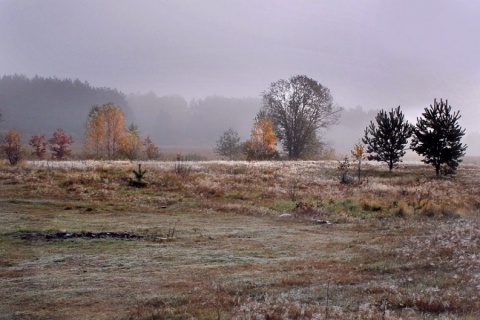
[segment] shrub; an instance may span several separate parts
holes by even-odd
[[[22,159],[21,140],[21,135],[20,131],[14,129],[6,132],[4,136],[1,138],[0,149],[5,155],[11,165],[15,165],[19,163]]]

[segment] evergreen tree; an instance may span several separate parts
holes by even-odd
[[[421,118],[417,118],[417,123],[414,132],[411,148],[424,158],[423,162],[434,166],[438,177],[443,165],[446,173],[449,171],[455,171],[465,154],[467,146],[461,143],[461,139],[465,134],[465,130],[459,126],[458,121],[461,117],[458,111],[452,113],[451,106],[448,106],[448,99],[444,103],[441,99],[439,104],[435,98],[434,105],[430,105],[430,108],[426,108]]]
[[[216,143],[216,148],[214,148],[214,152],[220,156],[224,156],[232,160],[239,154],[241,148],[240,139],[238,132],[234,129],[230,128],[222,134],[219,139]]]
[[[405,149],[412,132],[412,126],[405,120],[404,115],[401,111],[400,106],[388,112],[381,110],[375,118],[377,126],[371,121],[369,126],[365,130],[365,134],[362,140],[367,146],[368,160],[373,160],[387,163],[390,171],[392,170],[406,153]]]

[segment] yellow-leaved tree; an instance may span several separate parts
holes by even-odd
[[[87,121],[85,127],[86,127],[84,143],[84,148],[86,152],[90,155],[92,155],[96,158],[100,158],[103,154],[104,150],[104,138],[105,134],[104,130],[102,114],[101,114],[99,106],[93,106],[90,110]]]
[[[266,160],[274,158],[277,153],[276,150],[276,145],[277,139],[273,129],[273,125],[271,119],[267,117],[265,113],[260,112],[256,117],[251,133],[250,139],[246,141],[246,151],[248,160]]]
[[[361,175],[361,167],[362,161],[366,159],[365,145],[361,142],[360,141],[355,144],[355,145],[351,153],[352,158],[357,161],[358,165],[358,180],[360,183]]]
[[[86,125],[85,139],[84,143],[85,151],[91,155],[93,155],[97,158],[101,158],[105,157],[109,159],[116,157],[121,149],[122,143],[124,141],[127,131],[125,125],[125,117],[123,112],[120,107],[112,103],[108,103],[101,106],[95,106],[91,108]]]
[[[131,124],[128,128],[124,135],[122,139],[120,149],[121,147],[121,154],[131,160],[137,159],[141,155],[143,143],[137,125]]]

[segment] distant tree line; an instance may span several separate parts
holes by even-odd
[[[121,108],[112,103],[108,103],[101,106],[92,106],[85,125],[84,142],[82,157],[92,159],[145,159],[152,160],[157,159],[160,155],[159,149],[149,136],[142,140],[137,125],[132,124],[126,128],[124,114]],[[74,138],[66,133],[63,129],[58,128],[49,140],[43,133],[33,134],[29,139],[30,155],[24,148],[22,144],[22,133],[16,129],[10,129],[0,135],[0,153],[4,154],[10,164],[15,165],[28,156],[40,160],[48,159],[46,151],[50,150],[50,158],[54,160],[65,160],[71,158],[72,154],[71,146],[74,142]]]
[[[130,125],[125,125],[131,111],[125,95],[115,90],[104,88],[94,88],[85,82],[36,77],[30,80],[24,76],[15,75],[0,77],[0,121],[4,127],[0,139],[0,152],[14,165],[27,155],[44,160],[49,150],[51,159],[62,160],[72,157],[72,143],[83,140],[82,157],[101,159],[155,159],[159,157],[159,149],[149,134],[143,139],[138,126],[132,121]],[[263,105],[258,109],[248,139],[241,143],[241,134],[232,126],[220,136],[214,150],[218,155],[231,159],[265,160],[276,159],[318,159],[325,150],[324,130],[339,122],[342,109],[335,104],[329,89],[309,77],[301,75],[272,83],[262,94]],[[357,144],[351,155],[360,163],[365,157],[370,160],[385,162],[390,170],[397,166],[406,152],[409,140],[411,149],[423,157],[423,161],[434,166],[436,174],[454,172],[465,154],[467,146],[460,142],[466,131],[457,124],[460,117],[459,111],[453,113],[447,101],[435,102],[425,110],[415,126],[408,123],[399,107],[388,112],[381,110],[365,130],[362,140],[367,149]],[[129,100],[144,108],[143,114],[148,114],[152,124],[159,120],[159,127],[174,134],[192,136],[192,143],[207,139],[219,130],[219,118],[227,124],[244,112],[249,115],[256,100],[209,97],[203,100],[192,100],[189,105],[179,96],[158,97],[151,93],[146,95],[130,95]],[[48,141],[43,130],[33,131],[45,120],[55,127],[52,137]],[[29,155],[22,147],[22,136],[30,137],[28,143],[32,150]],[[124,107],[114,101],[90,104],[89,110],[85,103],[108,99],[119,101]],[[63,120],[67,123],[76,122],[74,127],[59,128]],[[160,106],[164,101],[168,105],[177,105],[176,109],[168,110]],[[19,122],[25,130],[11,127]],[[213,121],[211,114],[217,114]],[[210,128],[210,132],[203,129]],[[18,109],[19,113],[12,112]]]

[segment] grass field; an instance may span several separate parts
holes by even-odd
[[[401,319],[480,319],[480,165],[462,165],[455,176],[436,178],[432,167],[416,164],[405,164],[391,173],[384,166],[366,164],[361,179],[347,185],[340,183],[336,162],[144,162],[146,188],[131,188],[127,184],[138,164],[126,162],[85,162],[29,162],[16,167],[0,164],[0,319]]]

